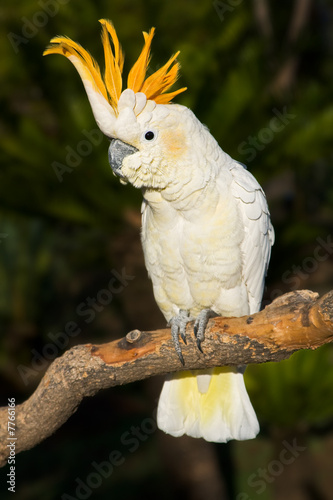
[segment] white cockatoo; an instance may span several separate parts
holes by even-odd
[[[207,321],[211,315],[240,316],[259,312],[274,234],[264,193],[257,181],[244,167],[223,151],[207,129],[187,107],[169,102],[186,88],[167,93],[177,79],[179,67],[176,54],[161,68],[146,78],[154,29],[144,35],[144,48],[129,74],[126,89],[122,91],[123,54],[111,21],[101,20],[105,63],[105,71],[103,77],[96,62],[82,46],[65,37],[55,37],[44,54],[64,54],[75,66],[81,77],[97,123],[102,132],[111,139],[109,158],[112,169],[122,183],[129,183],[142,190],[142,242],[147,270],[152,281],[155,299],[171,328],[171,333],[179,358],[183,362],[179,337],[185,341],[186,323],[195,319],[194,333],[200,350]],[[157,421],[159,428],[174,436],[188,435],[215,442],[225,442],[231,439],[253,439],[259,431],[259,424],[245,388],[243,376],[244,368],[219,367],[205,371],[183,371],[170,376],[164,384],[158,404]]]

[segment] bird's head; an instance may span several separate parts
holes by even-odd
[[[60,54],[65,56],[73,63],[80,75],[90,102],[97,124],[103,133],[110,138],[109,159],[113,172],[118,175],[123,183],[129,182],[136,187],[143,188],[164,189],[173,182],[176,176],[175,169],[182,157],[189,151],[191,143],[191,130],[187,130],[189,121],[185,119],[188,114],[193,115],[186,107],[169,103],[173,98],[187,88],[182,88],[169,93],[168,91],[178,78],[179,64],[176,60],[178,52],[169,59],[167,63],[151,75],[146,77],[149,63],[151,42],[154,34],[154,27],[148,33],[144,33],[144,45],[140,55],[128,75],[127,88],[122,91],[122,76],[124,56],[112,23],[106,20],[101,20],[102,28],[102,38],[105,60],[105,69],[103,77],[97,63],[83,47],[66,37],[56,37],[51,40],[51,44],[43,54]]]

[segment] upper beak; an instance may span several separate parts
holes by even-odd
[[[123,176],[121,171],[122,163],[125,157],[138,151],[138,149],[126,143],[125,143],[118,139],[113,139],[110,144],[108,152],[108,157],[110,165],[114,173],[122,178]]]

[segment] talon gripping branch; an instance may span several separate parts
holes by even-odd
[[[240,164],[224,152],[209,132],[188,108],[169,102],[186,88],[168,92],[177,79],[179,68],[177,53],[161,68],[146,78],[154,29],[144,35],[144,48],[128,75],[127,88],[122,91],[123,54],[113,25],[108,20],[101,20],[105,63],[105,71],[103,77],[96,62],[82,46],[65,37],[55,37],[44,54],[62,54],[74,64],[83,82],[97,123],[101,131],[110,138],[109,159],[113,171],[123,183],[131,183],[143,192],[142,221],[142,240],[146,265],[153,284],[155,299],[171,327],[172,337],[180,360],[184,363],[179,341],[179,336],[185,341],[186,323],[195,318],[194,332],[200,349],[208,319],[211,315],[238,316],[251,314],[259,311],[274,234],[264,193],[254,177]],[[159,401],[157,419],[159,428],[174,436],[187,435],[217,442],[225,442],[231,439],[247,439],[255,437],[259,430],[258,422],[245,388],[242,369],[223,367],[201,372],[183,372],[173,375],[165,382]]]

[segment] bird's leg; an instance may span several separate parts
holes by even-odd
[[[185,365],[184,360],[182,355],[181,348],[179,342],[179,334],[186,345],[186,324],[194,319],[189,316],[189,311],[184,310],[180,310],[178,315],[173,317],[168,323],[171,328],[171,335],[174,343],[175,349],[177,353],[182,364]]]
[[[194,328],[194,332],[197,342],[198,349],[202,352],[201,343],[204,339],[205,330],[207,325],[210,318],[218,316],[217,315],[213,310],[209,309],[204,309],[202,310],[201,310],[195,321]]]

